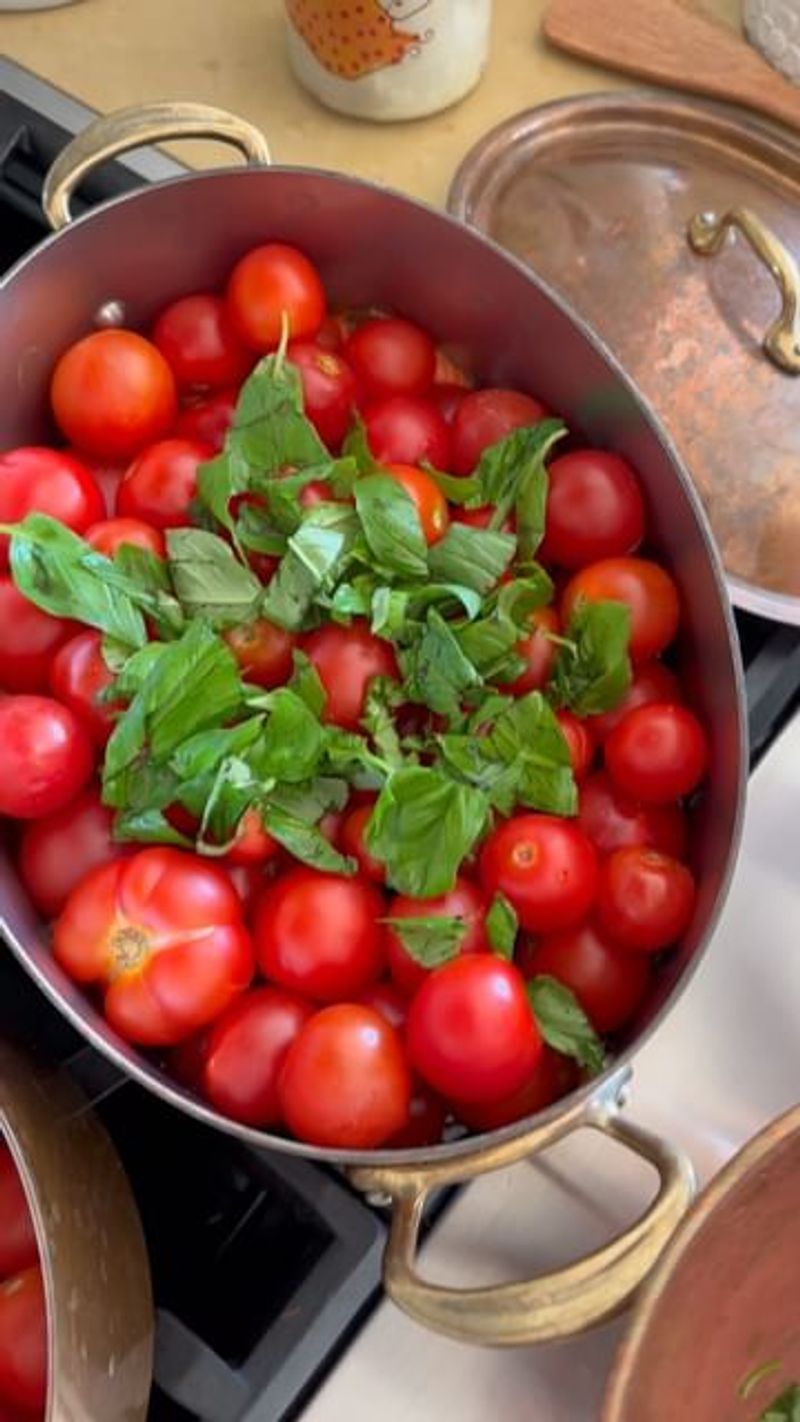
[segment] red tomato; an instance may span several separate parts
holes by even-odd
[[[49,698],[35,695],[17,695],[0,699],[0,813],[21,819],[31,819],[54,813],[74,798],[87,782],[93,770],[92,746],[87,732],[72,711]]]
[[[265,829],[258,811],[251,807],[243,815],[238,827],[235,842],[225,856],[226,865],[245,866],[262,864],[277,855],[280,849],[279,844]]]
[[[515,695],[521,696],[545,686],[551,675],[558,645],[551,638],[560,634],[560,624],[555,608],[542,606],[531,613],[529,621],[533,629],[532,633],[517,644],[516,651],[528,664],[525,670],[505,689]]]
[[[444,1102],[421,1082],[414,1082],[410,1099],[406,1124],[386,1142],[388,1149],[413,1149],[436,1144],[441,1141],[447,1113],[447,1108]]]
[[[446,498],[430,475],[409,465],[399,464],[386,465],[385,472],[404,489],[411,499],[417,512],[425,541],[429,546],[439,542],[446,532],[449,524],[449,512]]]
[[[601,855],[626,847],[646,846],[680,858],[686,851],[687,833],[685,816],[678,805],[644,805],[623,794],[603,770],[591,775],[580,788],[578,824]]]
[[[585,923],[576,928],[546,936],[522,950],[519,965],[526,978],[544,975],[553,977],[572,991],[597,1031],[603,1033],[616,1031],[628,1023],[645,1000],[650,982],[649,964],[645,955],[628,953],[612,944],[600,929],[590,923]]]
[[[101,493],[103,501],[104,515],[112,515],[115,507],[118,488],[127,466],[127,460],[115,461],[99,458],[85,452],[71,449],[67,452],[78,460],[88,470]]]
[[[6,1144],[0,1144],[0,1279],[16,1274],[38,1263],[38,1248],[33,1220],[19,1173],[10,1151]]]
[[[266,978],[322,1003],[350,998],[379,977],[384,965],[383,931],[380,921],[384,912],[384,900],[377,889],[362,879],[351,879],[299,865],[269,885],[256,909],[254,933],[259,964]]]
[[[451,516],[452,521],[476,528],[488,529],[496,509],[491,505],[486,505],[471,509],[453,505]],[[510,533],[515,532],[515,518],[511,515],[504,520],[500,531]]]
[[[665,703],[651,703],[630,711],[605,742],[606,765],[614,784],[623,792],[650,804],[663,804],[689,794],[699,785],[707,772],[709,756],[707,737],[699,719],[684,706]]]
[[[503,1099],[519,1088],[534,1070],[544,1046],[528,1000],[523,979],[515,967],[490,953],[461,956],[434,971],[420,988],[410,1007],[406,1033],[410,1063],[423,1080],[445,1097],[474,1102],[489,1102]]]
[[[433,382],[436,365],[436,350],[429,336],[412,322],[397,317],[378,317],[367,321],[354,330],[345,344],[345,354],[368,398],[374,400],[393,395],[415,396],[425,394]]]
[[[46,1400],[48,1367],[47,1350],[47,1319],[44,1287],[40,1269],[37,1264],[0,1283],[0,1402],[42,1415]]]
[[[451,426],[458,410],[466,397],[470,393],[468,388],[455,382],[443,381],[436,381],[431,387],[428,393],[428,398],[435,406],[444,419],[447,425]]]
[[[364,835],[372,814],[372,805],[368,804],[355,807],[347,813],[343,820],[337,842],[339,848],[342,853],[357,860],[361,875],[377,884],[385,883],[386,873],[384,864],[372,856],[367,849],[364,840]]]
[[[155,346],[136,332],[117,329],[97,330],[70,347],[57,362],[51,385],[51,399],[56,422],[68,440],[82,450],[102,458],[129,458],[167,433],[175,418],[177,405],[175,383],[169,366]],[[86,521],[90,523],[102,517],[102,510]]]
[[[250,925],[255,906],[268,881],[267,875],[277,868],[278,860],[277,854],[272,860],[267,861],[266,869],[260,864],[232,864],[224,861],[230,879],[241,901],[245,922]]]
[[[598,891],[597,914],[601,929],[622,948],[648,953],[668,947],[679,939],[690,923],[695,899],[695,883],[689,868],[672,858],[644,846],[617,850],[607,858],[601,867]]]
[[[595,751],[595,745],[586,720],[579,718],[568,710],[560,710],[555,715],[569,748],[574,778],[578,782],[585,777],[591,767]]]
[[[57,650],[74,632],[76,624],[51,616],[30,602],[17,588],[10,576],[0,575],[0,687],[6,692],[40,692],[47,689],[50,666]]]
[[[320,437],[331,451],[338,450],[349,428],[358,393],[356,377],[345,360],[339,355],[310,340],[292,341],[287,350],[287,359],[299,370],[302,383],[305,413],[316,429]]]
[[[279,1095],[283,1118],[296,1137],[315,1145],[344,1149],[370,1149],[382,1145],[406,1125],[412,1088],[409,1070],[400,1037],[381,1015],[368,1007],[354,1004],[339,1004],[318,1012],[304,1027],[288,1051],[279,1080]]]
[[[629,689],[614,709],[587,719],[596,741],[602,742],[627,714],[636,707],[654,702],[681,702],[683,698],[679,682],[675,674],[659,661],[650,661],[635,669]]]
[[[383,1016],[388,1023],[399,1032],[403,1032],[407,1018],[408,1004],[407,999],[390,981],[379,981],[368,986],[355,1000],[362,1005],[368,1006]]]
[[[352,500],[338,500],[334,498],[330,483],[320,480],[312,480],[304,486],[299,495],[299,502],[303,508],[313,508],[321,503],[340,502],[352,502]]]
[[[185,405],[178,413],[172,432],[174,437],[199,442],[207,446],[216,454],[222,451],[226,436],[233,422],[238,396],[237,389],[227,389],[216,392],[205,399]]]
[[[213,457],[214,451],[209,446],[193,440],[171,438],[152,445],[143,451],[126,472],[119,489],[116,508],[119,515],[141,519],[161,530],[183,526],[191,522],[191,505],[197,494],[197,467]]]
[[[453,889],[446,894],[427,900],[421,900],[402,895],[395,896],[390,908],[389,917],[395,919],[427,917],[452,917],[461,919],[466,924],[466,931],[460,949],[460,955],[490,951],[485,929],[485,920],[488,906],[482,891],[468,879],[459,877]],[[386,946],[389,969],[393,979],[401,991],[410,996],[429,978],[431,971],[411,956],[397,933],[387,927]]]
[[[574,823],[548,815],[528,813],[515,816],[499,824],[483,846],[480,858],[480,876],[486,892],[491,896],[501,891],[516,910],[521,926],[533,932],[548,932],[572,926],[583,918],[593,903],[597,884],[597,861],[594,847]]]
[[[34,904],[46,919],[53,918],[59,913],[71,892],[90,871],[130,852],[126,846],[113,841],[114,812],[102,805],[98,789],[88,788],[62,809],[25,827],[20,844],[19,857],[20,876]]]
[[[329,314],[325,318],[316,334],[316,341],[324,350],[336,352],[341,350],[349,330],[345,317]]]
[[[231,323],[224,301],[216,295],[204,293],[178,299],[163,310],[154,324],[152,338],[171,368],[180,391],[202,388],[220,389],[240,384],[249,373],[254,363],[253,355],[240,341]]]
[[[223,634],[246,680],[269,690],[287,682],[292,675],[295,638],[291,633],[265,619],[261,618],[251,623],[232,628]]]
[[[377,460],[389,464],[415,465],[428,464],[440,470],[448,470],[450,462],[450,431],[445,419],[431,400],[413,396],[396,395],[387,397],[368,406],[363,415],[370,449]]]
[[[464,1103],[456,1101],[452,1103],[456,1117],[472,1130],[482,1132],[493,1131],[542,1111],[568,1093],[577,1083],[578,1075],[575,1063],[545,1044],[531,1075],[514,1093],[500,1100],[489,1103]]]
[[[148,847],[127,858],[94,870],[74,889],[54,927],[53,955],[72,979],[85,985],[96,984],[104,993],[104,1011],[112,1027],[128,1040],[144,1046],[172,1046],[215,1019],[250,982],[253,971],[253,946],[243,923],[240,899],[225,870],[199,857],[170,847]]]
[[[363,714],[370,683],[376,677],[397,678],[398,669],[394,651],[390,643],[374,635],[365,621],[356,618],[349,627],[329,624],[302,637],[300,644],[320,677],[327,699],[323,715],[324,720],[352,731],[358,728]]]
[[[548,566],[555,564],[572,570],[600,560],[630,554],[637,549],[645,533],[645,510],[637,478],[631,467],[619,456],[598,450],[576,450],[552,461],[548,469],[549,480],[545,536],[538,556]]]
[[[677,588],[669,574],[658,564],[641,558],[611,558],[586,566],[572,578],[565,589],[562,600],[562,619],[566,625],[576,605],[581,599],[590,602],[612,600],[626,603],[631,612],[631,630],[629,650],[632,661],[637,664],[659,655],[673,640],[678,630],[680,610]]]
[[[468,393],[458,407],[453,423],[453,442],[452,471],[458,475],[470,475],[476,467],[483,452],[518,428],[534,425],[547,416],[548,410],[537,400],[520,392],[502,389],[484,389]]]
[[[58,520],[80,535],[94,522],[105,515],[103,494],[88,469],[71,453],[35,446],[23,446],[0,455],[0,523],[9,524],[20,522],[31,512],[43,513]],[[0,534],[0,567],[8,567],[9,536]]]
[[[107,666],[102,654],[102,636],[98,631],[85,630],[65,643],[56,654],[51,666],[49,688],[55,698],[73,711],[97,746],[104,747],[117,723],[111,704],[100,701],[99,697],[113,684],[114,678]]]
[[[249,1125],[265,1128],[278,1126],[281,1122],[278,1094],[278,1077],[289,1048],[314,1013],[314,1007],[299,996],[269,987],[249,991],[232,1003],[212,1026],[203,1056],[202,1091],[212,1105],[226,1116]]]
[[[326,303],[324,289],[317,271],[308,259],[296,248],[278,243],[270,243],[251,250],[235,266],[228,282],[226,298],[227,309],[235,330],[247,346],[258,352],[273,351],[280,343],[284,319],[288,324],[289,336],[295,338],[313,336],[325,318]]]
[[[93,525],[86,531],[85,538],[92,548],[107,557],[113,558],[121,546],[130,546],[138,548],[163,558],[166,553],[166,546],[162,531],[139,519],[119,517],[101,521]]]

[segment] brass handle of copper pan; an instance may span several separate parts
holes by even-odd
[[[472,1154],[429,1167],[397,1166],[362,1168],[351,1173],[357,1188],[390,1194],[394,1207],[384,1265],[384,1285],[392,1300],[420,1324],[460,1341],[495,1346],[526,1345],[570,1337],[614,1316],[629,1300],[653,1268],[692,1201],[695,1179],[688,1160],[669,1144],[619,1116],[617,1101],[621,1081],[616,1080],[613,1099],[607,1090],[601,1099],[504,1143],[475,1150]],[[561,1270],[522,1282],[467,1289],[447,1287],[423,1279],[416,1270],[418,1234],[426,1197],[435,1187],[456,1183],[525,1159],[581,1126],[597,1130],[613,1137],[656,1166],[660,1181],[658,1193],[641,1219],[606,1246]]]
[[[184,102],[155,102],[120,110],[98,117],[65,146],[53,164],[45,179],[42,202],[45,215],[55,231],[71,222],[70,200],[73,193],[86,176],[99,165],[124,153],[142,146],[185,138],[215,139],[239,150],[250,164],[264,166],[270,163],[270,153],[266,138],[253,125],[228,111],[203,104]]]
[[[751,209],[735,207],[720,215],[712,213],[698,213],[689,221],[688,238],[694,251],[701,255],[713,256],[722,249],[728,230],[734,229],[741,233],[774,277],[781,296],[782,310],[763,338],[763,349],[775,365],[785,372],[794,375],[800,374],[800,271],[794,256],[762,220]]]

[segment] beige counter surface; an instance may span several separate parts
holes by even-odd
[[[490,65],[481,86],[458,106],[431,119],[385,126],[344,119],[323,109],[297,86],[287,67],[283,45],[281,0],[79,0],[61,10],[0,14],[0,51],[101,111],[147,99],[176,98],[200,100],[233,109],[262,128],[270,140],[275,161],[345,170],[389,184],[436,203],[443,203],[452,174],[465,152],[489,128],[519,110],[567,95],[623,86],[630,82],[568,57],[547,46],[538,33],[547,0],[496,0]],[[186,162],[227,161],[211,145],[191,144],[181,150]],[[708,7],[721,19],[736,22],[740,0],[707,0]]]

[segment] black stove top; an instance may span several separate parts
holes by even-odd
[[[350,1190],[338,1175],[293,1159],[258,1153],[181,1115],[122,1077],[63,1021],[7,953],[0,956],[0,1033],[17,1037],[68,1066],[109,1128],[133,1185],[147,1235],[157,1306],[156,1381],[149,1422],[281,1422],[297,1412],[377,1299],[386,1221]],[[47,234],[39,203],[44,172],[67,138],[90,120],[89,110],[0,57],[0,274]],[[752,763],[756,762],[788,717],[800,706],[800,632],[736,613],[746,670]],[[180,165],[151,150],[105,168],[85,186],[75,210],[142,184],[181,173]]]

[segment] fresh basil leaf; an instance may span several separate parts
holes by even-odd
[[[519,698],[495,698],[485,702],[471,717],[469,734],[446,734],[437,739],[443,758],[454,771],[489,797],[493,806],[502,814],[509,815],[518,804],[561,816],[574,815],[577,811],[577,792],[571,768],[569,748],[552,710],[540,693],[535,692]]]
[[[263,817],[266,829],[277,840],[296,858],[306,864],[323,871],[352,876],[357,872],[358,866],[356,861],[340,854],[318,829],[268,800],[263,807]],[[325,925],[321,924],[320,931],[325,932]]]
[[[353,460],[359,477],[370,476],[379,472],[381,467],[372,454],[369,446],[366,428],[360,416],[356,416],[353,426],[346,437],[342,447],[342,455]]]
[[[465,920],[459,917],[434,916],[402,917],[398,916],[382,920],[401,941],[408,954],[414,961],[427,968],[434,969],[457,957],[469,927]]]
[[[310,510],[297,532],[289,538],[287,550],[263,598],[260,614],[288,630],[300,630],[319,591],[327,589],[342,570],[358,532],[358,519],[349,506],[322,504]]]
[[[138,693],[147,678],[168,647],[168,642],[151,642],[127,656],[116,677],[113,687],[109,688],[110,696],[116,700],[129,701]]]
[[[455,629],[455,635],[462,651],[485,680],[512,681],[524,670],[526,664],[516,650],[520,637],[520,631],[511,620],[496,609],[487,616]]]
[[[327,694],[318,673],[306,654],[297,648],[293,652],[293,674],[288,684],[290,689],[303,700],[308,708],[318,720],[322,719],[327,700]]]
[[[358,574],[351,582],[339,583],[327,605],[332,616],[336,619],[348,621],[352,617],[370,617],[376,584],[372,574]]]
[[[313,775],[319,763],[325,741],[325,733],[319,721],[300,696],[287,687],[281,687],[269,695],[270,710],[255,764],[260,774],[288,784],[305,781]]]
[[[283,785],[277,786],[269,792],[269,801],[273,806],[310,825],[316,825],[328,811],[338,812],[345,808],[351,789],[345,780],[326,776],[316,776],[314,780],[303,784]]]
[[[425,578],[428,574],[427,547],[416,507],[408,493],[398,482],[387,475],[378,473],[364,477],[357,482],[354,489],[356,508],[368,546],[379,567],[394,575],[406,578]]]
[[[250,464],[233,444],[227,444],[224,452],[213,459],[200,464],[197,471],[197,483],[198,499],[213,515],[216,520],[232,534],[236,531],[234,517],[230,507],[231,501],[234,497],[250,490]]]
[[[544,459],[555,441],[567,432],[561,421],[546,419],[534,425],[517,429],[485,450],[480,459],[476,475],[480,491],[479,504],[495,506],[490,527],[501,528],[512,509],[516,509],[517,529],[520,545],[520,557],[531,558],[543,534],[547,484]]]
[[[150,844],[164,844],[191,850],[195,847],[192,839],[183,834],[170,823],[160,809],[149,808],[144,810],[128,811],[118,811],[115,817],[113,838],[117,841]]]
[[[329,454],[312,423],[304,415],[302,380],[298,369],[280,351],[261,360],[242,387],[238,400],[233,425],[225,445],[236,450],[253,469],[270,474],[286,467],[301,468],[328,462]]]
[[[550,976],[541,975],[532,979],[527,985],[528,996],[542,1037],[553,1049],[573,1058],[592,1076],[600,1074],[604,1070],[606,1059],[603,1043],[571,990]]]
[[[412,766],[399,769],[389,777],[376,802],[366,834],[367,848],[386,865],[388,882],[395,889],[416,898],[432,898],[453,889],[459,867],[483,831],[487,820],[488,804],[486,797],[471,786],[456,783],[437,768]]]
[[[567,706],[580,716],[600,713],[613,709],[621,700],[631,683],[631,667],[628,654],[631,620],[630,609],[623,603],[613,601],[583,602],[575,608],[557,655],[551,680],[552,696],[556,706]]]
[[[479,529],[464,524],[452,523],[444,537],[431,547],[428,557],[431,577],[438,582],[458,584],[484,595],[494,587],[513,559],[517,547],[514,535]]]
[[[269,517],[263,505],[244,501],[239,507],[232,532],[237,545],[251,552],[270,557],[280,559],[286,551],[287,543],[287,535],[279,531]]]
[[[481,684],[481,677],[473,664],[461,649],[459,642],[450,627],[433,607],[428,610],[427,621],[418,639],[410,649],[398,654],[409,698],[422,703],[439,713],[450,716],[458,713],[462,693],[468,688]]]
[[[777,1397],[773,1401],[760,1416],[759,1422],[800,1422],[800,1385],[794,1383]]]
[[[176,528],[167,531],[166,538],[171,576],[177,598],[188,615],[205,617],[214,627],[223,628],[236,626],[254,619],[263,590],[258,579],[250,569],[239,561],[228,544],[215,535],[198,529]]]
[[[502,893],[497,893],[494,898],[486,918],[486,932],[491,947],[494,952],[508,961],[513,960],[518,926],[517,914],[509,901]]]
[[[222,762],[233,757],[246,757],[250,749],[258,744],[262,738],[265,718],[262,714],[250,718],[232,727],[214,727],[189,736],[178,745],[170,759],[170,766],[182,782],[192,781],[204,776],[215,775]]]
[[[533,558],[544,536],[546,507],[549,484],[545,461],[554,444],[566,435],[566,428],[559,421],[545,420],[535,428],[534,434],[538,436],[538,441],[532,438],[523,459],[523,469],[519,475],[515,505],[515,518],[518,542],[518,557],[522,560],[529,560]]]
[[[496,596],[496,607],[498,615],[509,619],[523,636],[530,633],[530,617],[533,612],[551,603],[554,595],[554,586],[547,572],[537,564],[531,564],[525,577],[516,577],[498,589]]]
[[[456,506],[479,507],[481,502],[482,494],[480,483],[476,475],[466,477],[449,475],[424,462],[424,469],[437,485],[450,503]]]
[[[369,687],[362,722],[371,738],[377,752],[387,766],[395,768],[402,766],[404,759],[395,722],[395,714],[398,708],[406,699],[405,694],[397,683],[387,677],[374,678]]]

